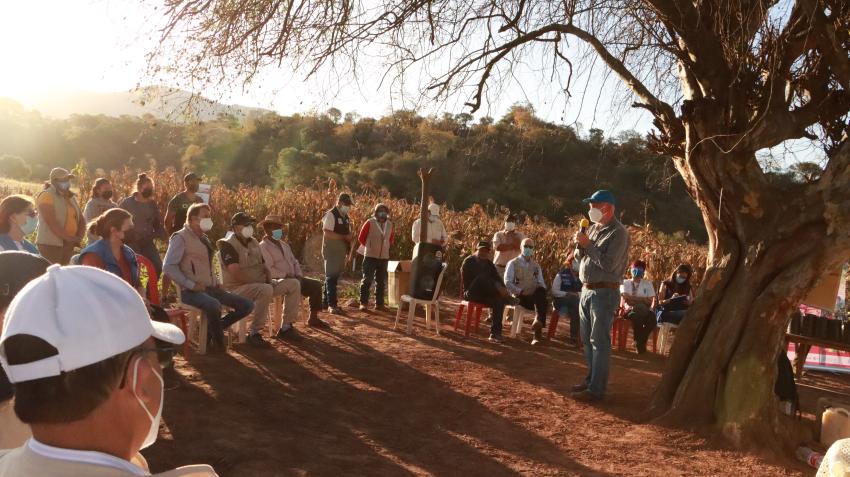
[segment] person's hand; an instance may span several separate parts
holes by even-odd
[[[578,243],[581,247],[585,247],[590,244],[590,240],[586,234],[583,232],[579,231],[575,233],[574,237],[574,241]]]

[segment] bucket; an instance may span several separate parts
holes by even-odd
[[[822,418],[821,437],[821,443],[827,447],[831,446],[834,442],[840,439],[850,438],[850,411],[844,408],[838,407],[831,407],[825,411]]]

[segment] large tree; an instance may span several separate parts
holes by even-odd
[[[681,327],[652,406],[656,416],[669,422],[714,425],[735,442],[781,443],[783,423],[772,390],[788,315],[826,271],[833,270],[850,255],[850,145],[847,122],[850,105],[850,3],[845,0],[374,0],[256,0],[248,3],[223,0],[166,0],[160,48],[151,55],[151,63],[163,71],[176,71],[193,82],[250,82],[263,67],[285,63],[310,74],[347,64],[354,72],[363,55],[386,58],[387,73],[404,76],[408,72],[431,79],[423,91],[438,98],[465,93],[471,112],[481,107],[489,88],[520,62],[549,54],[554,87],[570,89],[574,71],[594,58],[602,61],[632,91],[636,106],[654,117],[653,148],[671,157],[701,212],[709,235],[708,270],[689,315]],[[826,158],[825,170],[798,194],[789,196],[769,180],[755,153],[800,138],[820,144]]]

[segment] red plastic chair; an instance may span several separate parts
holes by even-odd
[[[612,348],[616,347],[620,351],[626,351],[626,344],[631,326],[630,320],[626,319],[626,312],[624,299],[622,299],[612,326]],[[657,327],[653,330],[652,337],[652,352],[657,354],[658,329]]]
[[[554,336],[556,331],[559,318],[559,314],[557,310],[553,310],[550,316],[549,320],[550,322],[548,327],[547,336],[548,339],[552,339]]]
[[[467,314],[465,326],[465,336],[469,336],[471,327],[474,323],[475,330],[475,334],[478,334],[478,330],[482,309],[491,307],[489,305],[463,299],[464,294],[463,285],[463,278],[461,275],[460,295],[462,299],[457,312],[453,330],[457,331],[459,327],[462,316],[465,309],[467,310]]]
[[[160,305],[160,299],[158,287],[158,277],[153,263],[147,258],[141,255],[136,254],[137,261],[140,267],[146,271],[148,278],[146,288],[146,292],[150,303],[156,305]],[[179,309],[170,308],[165,310],[171,320],[175,321],[179,320],[178,325],[181,329],[187,338],[182,347],[182,352],[184,357],[188,358],[189,352],[188,328],[186,318],[187,312]]]

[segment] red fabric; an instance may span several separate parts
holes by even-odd
[[[102,260],[94,253],[88,253],[83,256],[82,262],[81,260],[82,265],[103,269],[105,269],[105,266]],[[131,268],[122,254],[118,259],[118,264],[121,271],[122,277],[126,282],[132,284],[133,280],[132,281]]]
[[[365,246],[368,236],[370,228],[370,223],[372,222],[367,220],[362,227],[359,234],[358,239],[359,243],[364,246]]]

